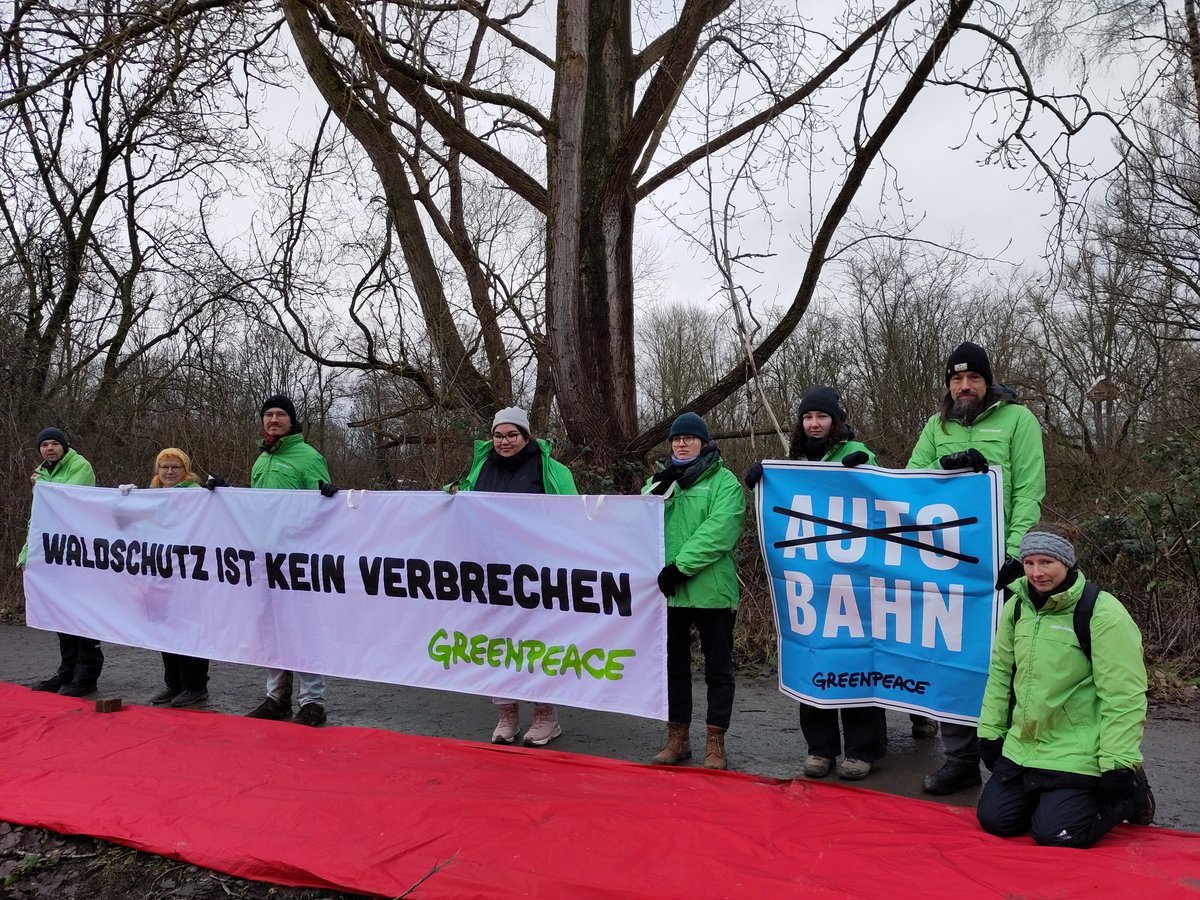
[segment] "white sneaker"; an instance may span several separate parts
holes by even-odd
[[[492,743],[510,745],[514,743],[519,729],[519,711],[517,703],[499,704],[499,719],[492,736]]]
[[[837,766],[837,774],[840,779],[845,780],[860,780],[866,778],[872,770],[872,764],[866,761],[847,757]]]
[[[524,744],[528,746],[543,746],[561,735],[562,731],[558,721],[555,706],[548,704],[536,704],[533,724],[526,732],[524,738]]]
[[[806,778],[823,778],[830,772],[833,763],[832,759],[812,754],[805,759],[803,767],[803,773]]]

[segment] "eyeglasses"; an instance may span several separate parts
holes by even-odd
[[[159,470],[166,471],[183,471],[184,467],[180,465],[160,464],[158,467]]]
[[[519,431],[515,432],[504,433],[494,432],[492,435],[493,440],[497,443],[510,443],[515,442],[523,436]]]
[[[678,435],[670,438],[670,443],[674,444],[677,443],[688,443],[694,441],[699,443],[701,439],[692,435]]]

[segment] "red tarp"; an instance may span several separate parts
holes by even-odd
[[[544,750],[526,750],[357,728],[316,729],[223,715],[129,707],[116,714],[96,714],[91,704],[0,683],[0,819],[66,833],[85,834],[244,877],[285,884],[398,896],[439,865],[414,896],[683,897],[817,895],[897,898],[921,895],[1070,898],[1086,895],[1196,898],[1200,893],[1200,834],[1123,826],[1087,852],[1038,848],[1028,838],[1001,840],[981,833],[971,811],[833,784],[773,780],[695,768],[667,769]]]

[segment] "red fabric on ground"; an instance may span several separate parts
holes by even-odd
[[[528,750],[354,728],[315,729],[224,715],[130,707],[114,714],[96,714],[89,703],[0,683],[0,819],[66,833],[85,834],[236,875],[278,883],[398,896],[442,864],[415,892],[418,897],[526,895],[548,897],[814,895],[894,898],[920,895],[1053,897],[1110,896],[1196,897],[1200,889],[1200,834],[1123,826],[1088,852],[1037,848],[1028,838],[1001,840],[981,833],[971,811],[832,784],[773,780],[695,768],[667,769],[544,750]]]

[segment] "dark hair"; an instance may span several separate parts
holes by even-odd
[[[803,428],[803,416],[798,416],[791,434],[788,456],[789,459],[807,459],[806,444],[808,439]],[[854,436],[854,432],[847,421],[834,418],[827,439],[827,447],[832,447]]]

